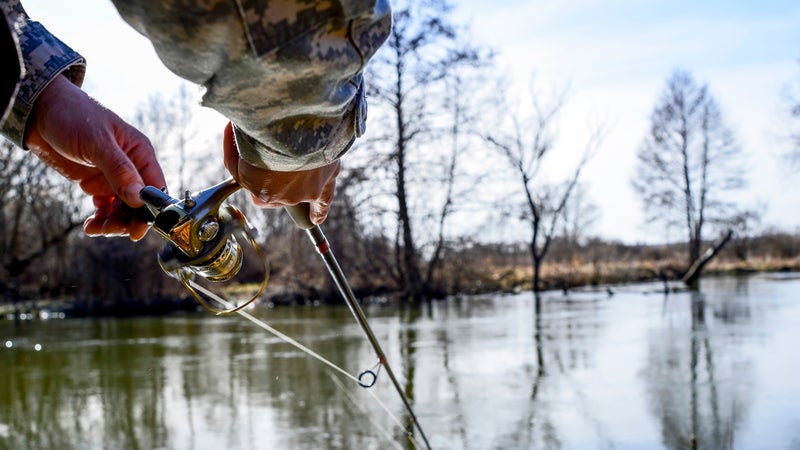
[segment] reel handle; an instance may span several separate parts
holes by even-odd
[[[134,218],[140,221],[148,224],[152,224],[155,220],[155,216],[150,209],[146,206],[135,208],[128,206],[126,203],[122,202],[121,207],[124,220]]]

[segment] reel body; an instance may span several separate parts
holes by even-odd
[[[231,178],[221,183],[193,194],[187,192],[181,201],[152,186],[145,187],[139,194],[153,217],[153,228],[167,242],[158,255],[158,263],[166,273],[180,281],[204,307],[218,314],[232,313],[242,309],[264,292],[269,276],[269,264],[255,241],[255,232],[241,211],[222,202],[241,187]],[[190,284],[195,275],[212,282],[230,281],[239,271],[243,264],[242,248],[236,237],[237,233],[251,244],[264,264],[265,277],[258,292],[244,304],[228,309],[212,307]]]

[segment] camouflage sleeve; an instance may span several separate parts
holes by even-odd
[[[31,20],[27,15],[19,0],[0,1],[0,6],[12,27],[12,32],[16,35],[22,55],[24,70],[24,75],[20,83],[17,94],[9,114],[0,131],[2,135],[18,146],[24,148],[25,127],[34,103],[40,93],[55,77],[62,73],[78,86],[82,84],[85,72],[85,60],[70,48],[51,34],[39,23]]]
[[[391,12],[388,0],[340,0],[320,1],[296,0],[112,0],[123,19],[150,40],[161,60],[176,74],[204,87],[202,104],[216,110],[233,122],[239,152],[244,160],[255,166],[280,171],[291,171],[317,168],[340,158],[365,130],[366,104],[363,67],[390,34]]]
[[[22,65],[17,40],[10,27],[5,14],[0,21],[0,61],[3,61],[5,69],[0,72],[0,125],[4,122],[12,101],[16,94],[21,75],[21,69]]]

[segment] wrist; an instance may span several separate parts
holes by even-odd
[[[32,108],[45,88],[62,74],[78,86],[82,83],[85,72],[85,60],[65,44],[49,33],[39,22],[28,20],[26,15],[24,20],[16,20],[20,27],[16,32],[20,38],[20,42],[26,42],[21,47],[22,59],[26,74],[22,78],[13,105],[0,129],[0,134],[19,147],[26,148],[24,141]]]
[[[47,122],[47,117],[53,107],[57,107],[64,104],[71,89],[79,89],[63,75],[58,75],[51,80],[45,87],[36,99],[29,115],[25,129],[23,142],[26,149],[35,144],[34,141],[40,137],[42,129]]]

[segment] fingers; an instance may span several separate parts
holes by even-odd
[[[312,223],[319,225],[325,221],[329,212],[329,205],[323,202],[313,202],[310,206],[310,212],[309,217]]]
[[[136,135],[135,141],[136,145],[132,146],[131,149],[126,152],[128,157],[135,167],[138,174],[145,185],[153,186],[160,189],[167,186],[165,176],[157,160],[154,148],[147,137],[146,137],[137,130],[130,127],[131,131]],[[138,197],[140,189],[136,191],[136,196],[138,200]]]
[[[228,171],[237,182],[239,181],[239,172],[238,167],[240,159],[236,145],[232,125],[229,121],[223,132],[223,159],[224,165]]]
[[[162,187],[166,185],[163,173],[155,160],[155,155],[147,139],[137,131],[129,127],[118,139],[124,146],[116,146],[116,141],[109,145],[110,150],[94,158],[97,163],[97,168],[86,168],[80,183],[82,190],[93,196],[96,212],[84,222],[84,232],[90,236],[127,236],[134,241],[142,239],[150,228],[148,224],[135,219],[123,210],[121,201],[134,208],[145,205],[139,197],[139,193],[145,186],[145,180],[151,185]],[[130,148],[129,153],[125,154],[124,147]]]
[[[243,161],[239,161],[238,166],[239,181],[242,186],[249,190],[256,205],[268,208],[276,208],[295,205],[308,202],[310,212],[309,219],[316,224],[322,223],[327,217],[335,193],[335,181],[340,171],[340,165],[338,161],[319,168],[305,171],[287,172],[270,171],[254,167]]]
[[[94,214],[85,220],[83,227],[85,233],[90,236],[128,236],[133,241],[137,241],[143,238],[146,234],[150,227],[148,224],[132,218],[130,214],[123,210],[121,200],[113,195],[108,196],[93,196],[93,202],[96,209]]]
[[[113,196],[117,194],[109,184],[104,174],[98,170],[93,168],[94,173],[85,177],[78,182],[82,190],[89,195],[96,196],[94,195],[103,196]]]
[[[336,178],[340,172],[341,168],[341,165],[338,160],[333,165],[328,167],[326,178],[322,191],[318,198],[314,201],[310,202],[310,218],[313,223],[320,224],[324,222],[328,215],[331,203],[334,197],[335,189],[335,184]]]
[[[140,240],[146,235],[150,228],[150,225],[140,221],[136,220],[132,220],[130,224],[129,223],[128,235],[130,239],[135,242]]]
[[[132,240],[137,241],[144,237],[149,229],[148,224],[125,216],[121,208],[121,203],[102,172],[96,168],[79,164],[63,157],[44,142],[39,142],[34,139],[35,145],[30,146],[31,151],[49,165],[55,168],[68,179],[78,182],[82,190],[93,197],[96,212],[84,222],[84,232],[90,236],[123,236],[128,235]],[[157,175],[154,179],[158,179]]]
[[[119,220],[115,220],[113,216],[115,196],[94,196],[93,201],[95,208],[95,213],[84,221],[84,230],[86,234],[91,236],[104,235],[122,235],[126,227]]]
[[[137,194],[147,184],[164,187],[164,178],[155,156],[155,151],[148,139],[114,113],[101,105],[63,76],[57,76],[40,94],[32,111],[25,143],[33,150],[38,147],[37,155],[71,180],[80,182],[83,188],[95,195],[105,194],[109,190],[134,207],[143,205]],[[100,179],[96,175],[96,170],[103,174],[107,188],[103,187]]]
[[[139,197],[139,192],[146,186],[140,171],[140,167],[148,169],[150,178],[159,183],[159,187],[163,186],[163,174],[159,174],[160,170],[154,171],[152,167],[157,167],[154,150],[146,137],[120,120],[118,123],[111,123],[115,130],[115,139],[110,139],[106,141],[95,141],[89,156],[94,165],[102,172],[115,194],[121,198],[124,202],[133,207],[144,206]],[[133,163],[135,159],[138,164]]]

